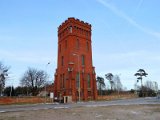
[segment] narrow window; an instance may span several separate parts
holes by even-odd
[[[90,74],[87,74],[87,84],[89,89],[91,87],[91,83],[89,82],[91,82],[90,78]]]
[[[65,40],[65,47],[67,50],[67,40]]]
[[[79,72],[77,72],[76,77],[76,88],[79,88]]]
[[[62,32],[62,38],[64,36],[64,32]]]
[[[63,85],[62,74],[61,76],[60,74],[60,86],[62,89]]]
[[[82,29],[80,29],[80,33],[82,34]]]
[[[79,28],[77,26],[77,34],[79,32]]]
[[[65,78],[64,73],[62,77],[63,81],[63,88],[65,88]]]
[[[76,42],[76,49],[79,49],[79,39],[77,39]]]
[[[62,56],[61,59],[61,64],[63,67],[64,63],[64,56]]]
[[[82,28],[82,33],[83,35],[84,31]]]
[[[77,27],[75,25],[74,27],[74,31],[76,32],[77,31]]]
[[[82,65],[85,65],[85,56],[83,55],[82,54],[81,59]]]
[[[65,34],[69,33],[67,31],[67,27],[65,30]]]
[[[86,36],[88,36],[88,31],[86,31]]]
[[[89,51],[89,43],[87,41],[86,46],[87,51]]]
[[[72,33],[72,26],[69,27],[69,32]]]
[[[59,46],[59,52],[61,52],[61,43]]]

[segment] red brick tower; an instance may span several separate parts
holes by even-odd
[[[69,18],[63,23],[58,28],[58,59],[57,68],[55,73],[54,90],[54,95],[59,99],[61,99],[67,96],[73,100],[71,101],[88,100],[93,100],[97,99],[97,89],[96,82],[95,69],[92,64],[92,57],[91,36],[91,25],[89,24],[74,18]]]

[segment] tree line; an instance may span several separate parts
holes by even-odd
[[[158,91],[158,83],[155,81],[146,81],[144,85],[143,84],[143,80],[142,82],[143,78],[143,77],[147,77],[148,75],[148,74],[144,69],[140,69],[133,75],[137,77],[137,81],[135,84],[135,90],[139,96],[139,97],[152,96],[156,96],[156,95]],[[138,86],[137,83],[140,82],[141,82],[141,86]]]
[[[20,80],[20,86],[19,86],[15,88],[13,86],[5,87],[6,80],[10,79],[9,78],[9,72],[10,68],[9,66],[5,66],[1,61],[0,64],[0,97],[2,94],[9,96],[15,96],[22,95],[26,96],[30,95],[34,96],[38,94],[40,94],[39,93],[48,83],[46,82],[48,78],[48,74],[43,70],[39,70],[34,68],[29,68],[25,71]],[[105,75],[105,79],[102,77],[101,76],[97,76],[96,80],[97,82],[98,95],[110,94],[114,92],[118,92],[124,91],[125,88],[121,82],[120,76],[118,75],[113,75],[112,73],[108,73],[106,74]],[[137,77],[137,80],[135,84],[134,85],[134,89],[131,90],[131,92],[133,92],[137,93],[140,97],[143,96],[154,96],[158,90],[158,83],[154,81],[146,81],[144,85],[143,84],[143,78],[148,76],[148,74],[144,69],[140,69],[133,75]],[[106,90],[106,84],[104,79],[108,80],[110,87],[110,89]],[[140,81],[141,85],[139,86],[138,84]]]
[[[114,75],[111,73],[107,73],[106,75],[105,73],[105,78],[109,81],[110,87],[110,89],[106,90],[106,86],[105,79],[103,77],[97,76],[97,84],[98,94],[101,95],[110,94],[114,92],[119,92],[124,90],[123,87],[122,82],[121,84],[120,76],[118,75]]]
[[[5,84],[6,82],[9,78],[9,73],[10,67],[6,66],[1,62],[0,63],[0,96],[4,95],[11,96],[23,95],[27,96],[30,95],[34,96],[38,94],[43,88],[44,90],[44,86],[48,83],[46,82],[48,77],[47,71],[46,73],[44,70],[40,70],[33,68],[29,68],[25,71],[20,80],[20,86],[19,86],[15,88],[13,86],[5,87]]]
[[[131,89],[130,92],[138,94],[139,97],[150,96],[156,96],[156,95],[158,91],[158,83],[155,81],[151,81],[147,80],[143,86],[143,77],[147,77],[148,73],[143,69],[140,69],[133,75],[137,77],[137,80],[135,84],[134,85],[134,89]],[[106,81],[107,80],[108,80],[110,85],[110,89],[106,90],[106,86],[105,79],[103,77],[97,76],[97,82],[98,94],[100,95],[104,95],[113,93],[118,92],[118,93],[124,91],[124,88],[121,82],[120,77],[119,75],[113,75],[112,73],[109,73],[105,74]],[[138,84],[140,81],[141,85],[139,86]]]

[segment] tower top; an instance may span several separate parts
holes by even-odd
[[[63,28],[63,27],[68,25],[72,26],[72,24],[76,24],[87,28],[91,29],[91,24],[88,23],[80,20],[73,17],[69,17],[66,21],[65,19],[65,23],[64,21],[58,28],[58,31]]]

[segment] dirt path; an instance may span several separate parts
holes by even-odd
[[[100,107],[81,107],[77,108],[61,109],[54,109],[44,110],[30,111],[14,112],[0,113],[0,120],[160,120],[160,105],[129,105],[125,106],[118,106]]]

